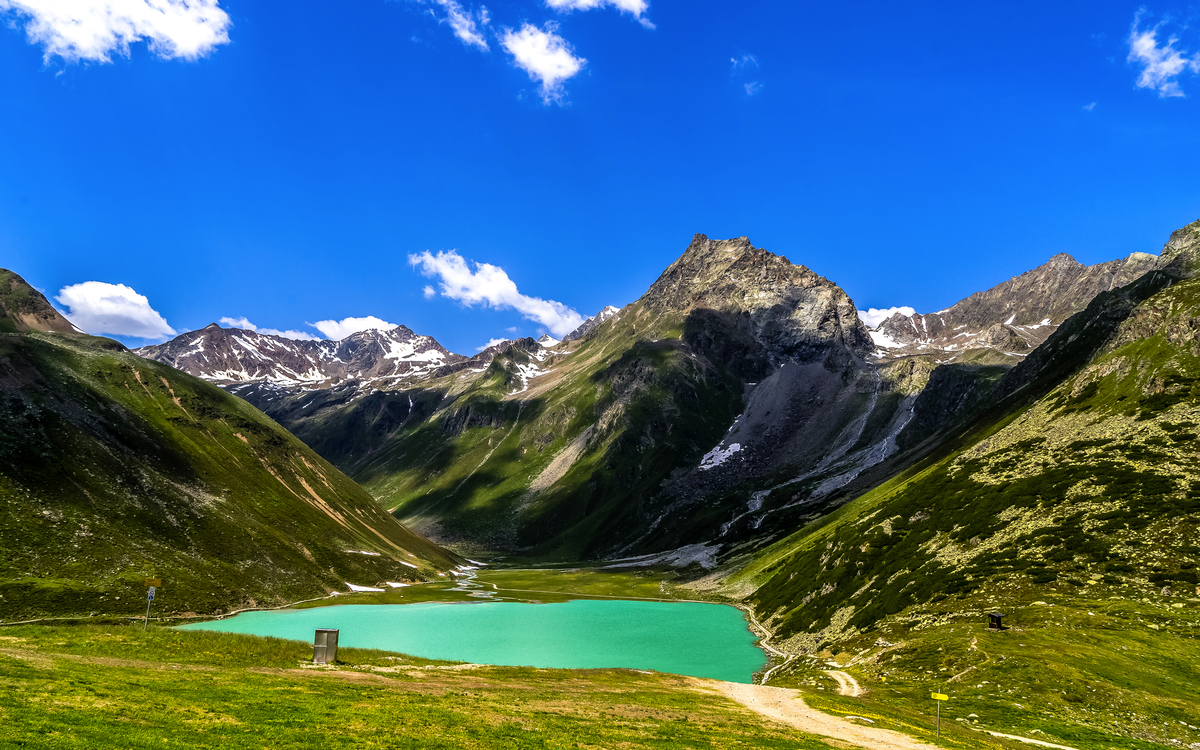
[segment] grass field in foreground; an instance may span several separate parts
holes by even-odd
[[[1184,595],[1140,599],[1059,594],[1043,588],[1024,591],[1014,585],[1003,597],[953,600],[912,609],[872,631],[845,640],[829,651],[802,657],[773,675],[770,684],[803,688],[815,708],[865,716],[891,727],[932,726],[934,707],[931,691],[951,696],[943,708],[943,723],[966,730],[1002,732],[1087,750],[1126,750],[1168,747],[1200,749],[1200,598]],[[857,678],[868,694],[854,699],[833,695],[834,683],[824,672],[832,661]],[[994,609],[1003,598],[1009,630],[988,631],[983,613]]]
[[[145,634],[136,626],[24,626],[0,630],[0,746],[39,748],[588,748],[764,748],[828,750],[820,739],[775,726],[729,700],[695,690],[689,678],[618,670],[571,671],[497,667],[466,668],[377,651],[343,649],[337,668],[304,667],[312,648],[300,642],[207,632],[182,632],[153,628]]]

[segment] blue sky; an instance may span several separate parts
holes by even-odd
[[[126,285],[164,320],[129,318],[121,332],[185,331],[224,318],[323,336],[313,323],[371,316],[434,336],[451,350],[468,353],[492,338],[539,333],[637,298],[698,232],[717,238],[742,236],[834,280],[863,308],[904,305],[932,312],[1066,251],[1087,264],[1160,248],[1171,230],[1200,217],[1200,186],[1190,173],[1200,149],[1200,27],[1189,5],[1092,2],[965,4],[550,0],[472,4],[461,0],[351,0],[336,4],[291,0],[0,0],[0,262],[53,296],[84,281]],[[95,286],[60,295],[83,308],[97,305]],[[87,15],[97,4],[119,8],[119,27]]]

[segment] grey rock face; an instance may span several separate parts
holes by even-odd
[[[956,352],[985,347],[1008,353],[1024,353],[1038,346],[1066,319],[1082,309],[1100,293],[1125,286],[1156,267],[1159,259],[1146,253],[1134,253],[1126,258],[1086,267],[1065,254],[1057,255],[1041,266],[984,291],[976,293],[945,310],[930,314],[894,315],[871,332],[879,358],[934,352]]]
[[[866,356],[873,348],[868,330],[858,317],[853,302],[839,286],[803,266],[796,266],[786,258],[752,246],[748,239],[712,240],[698,233],[684,254],[663,273],[640,300],[647,310],[685,312],[707,309],[747,317],[759,341],[770,351],[805,362],[820,360],[836,345],[858,356]]]
[[[1190,278],[1200,271],[1200,219],[1172,233],[1158,259],[1158,268],[1174,276],[1181,278]]]

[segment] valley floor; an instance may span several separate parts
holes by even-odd
[[[898,614],[874,630],[806,651],[791,641],[781,644],[792,656],[777,658],[768,688],[625,670],[551,670],[438,663],[393,653],[344,648],[338,667],[311,667],[311,647],[304,643],[233,635],[121,624],[0,627],[0,746],[35,747],[645,747],[914,748],[932,744],[949,748],[1062,747],[1084,750],[1200,748],[1200,731],[1193,725],[1200,700],[1200,648],[1196,636],[1200,599],[1183,596],[1136,600],[1097,590],[1086,597],[1046,594],[1042,602],[1015,588],[1002,593],[1010,629],[988,633],[979,614],[998,606],[992,595],[950,601]],[[720,598],[688,587],[669,570],[489,569],[457,581],[333,597],[307,605],[479,600],[562,601],[586,597],[675,600]],[[931,691],[948,693],[940,738],[935,737]]]

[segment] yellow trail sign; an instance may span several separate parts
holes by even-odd
[[[147,587],[161,587],[162,583],[161,579],[157,578],[148,578],[144,580]]]
[[[949,696],[944,694],[938,693],[934,693],[930,696],[935,700],[940,701],[945,701],[949,699]]]

